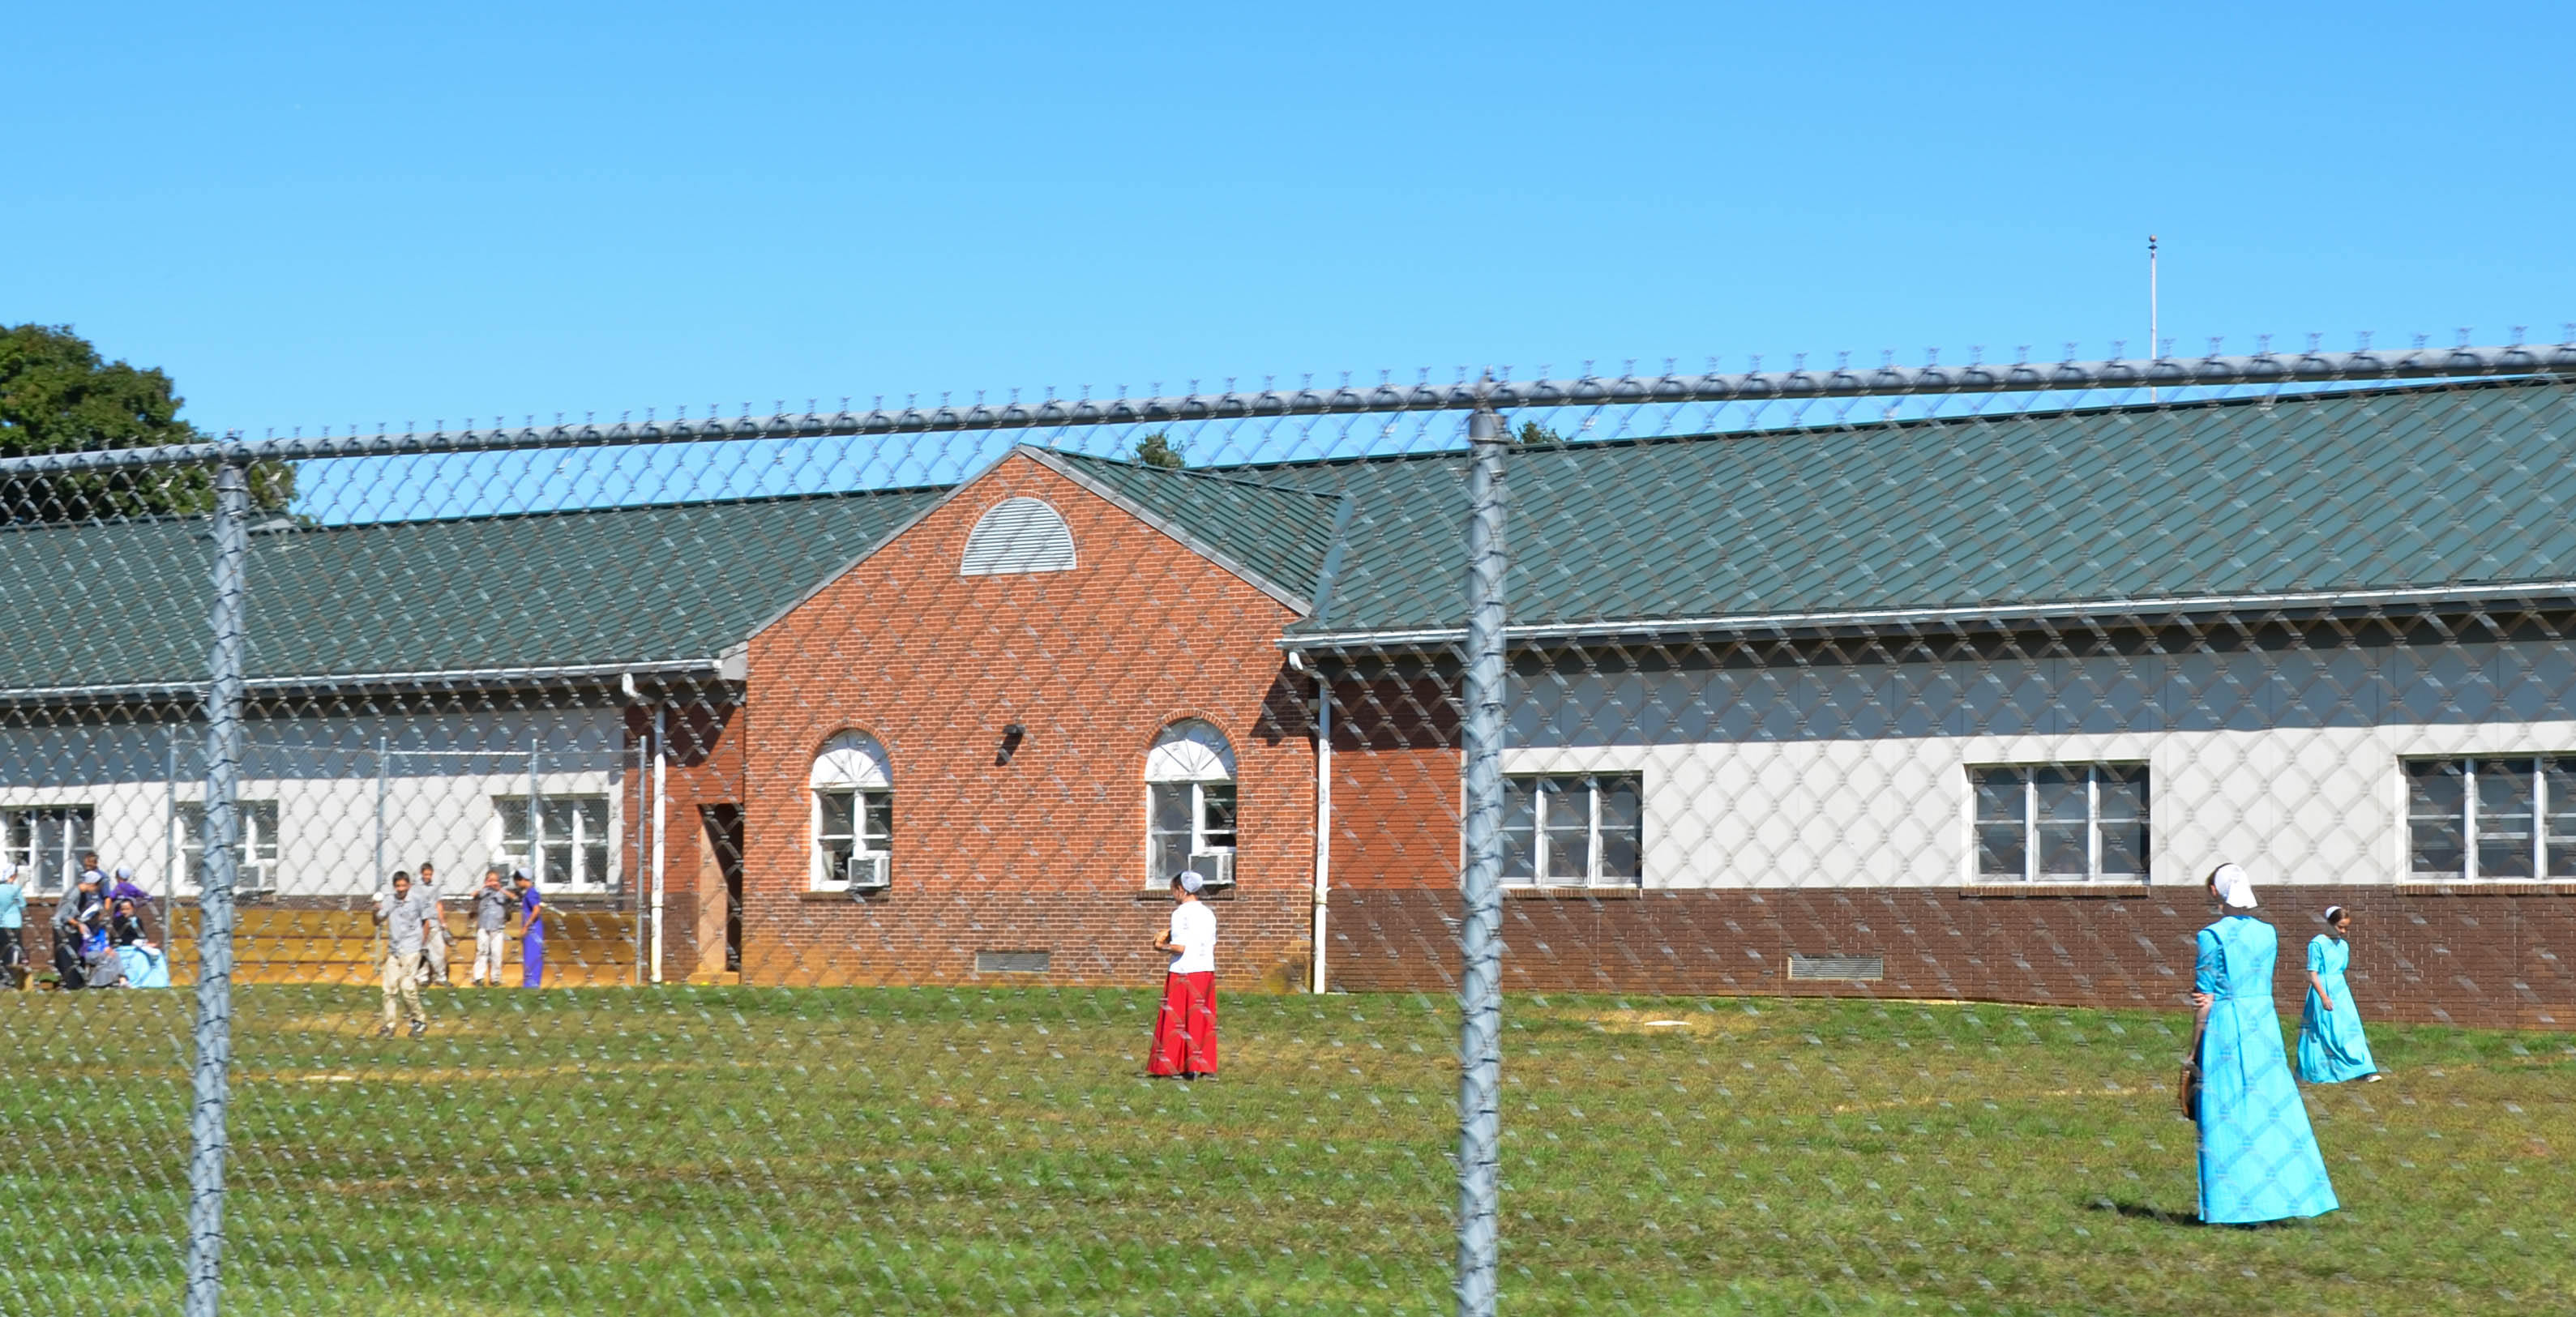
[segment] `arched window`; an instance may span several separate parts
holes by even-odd
[[[815,758],[809,779],[812,791],[813,885],[816,890],[874,890],[889,886],[893,788],[886,752],[874,739],[853,731],[835,735]]]
[[[1188,720],[1167,727],[1149,750],[1146,766],[1149,854],[1148,886],[1161,888],[1185,868],[1197,870],[1213,886],[1229,886],[1233,883],[1237,832],[1236,759],[1222,732],[1204,721]]]
[[[1074,542],[1066,522],[1051,505],[1036,497],[1013,496],[996,504],[979,519],[969,536],[960,570],[962,576],[1040,573],[1071,570],[1076,564]]]

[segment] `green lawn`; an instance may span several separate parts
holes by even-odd
[[[1223,1005],[1224,1079],[1192,1087],[1137,1077],[1153,1001],[1144,992],[698,989],[435,993],[429,1039],[375,1040],[369,991],[257,987],[243,993],[227,1311],[312,1314],[1013,1313],[1446,1312],[1454,1016],[1447,1002],[1410,997],[1228,997]],[[2345,1210],[2310,1224],[2251,1231],[2193,1226],[2192,1138],[2167,1091],[2185,1017],[1947,1004],[1517,997],[1507,1003],[1505,1312],[2537,1313],[2576,1310],[2576,1036],[2375,1027],[2374,1042],[2396,1079],[2308,1094]],[[0,997],[0,1313],[168,1312],[176,1305],[189,994]]]

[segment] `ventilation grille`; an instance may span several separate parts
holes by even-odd
[[[1811,955],[1792,953],[1789,958],[1789,979],[1797,980],[1877,981],[1884,978],[1885,960],[1884,955]]]
[[[1051,951],[1002,950],[979,950],[976,954],[976,973],[1019,973],[1040,974],[1048,971],[1051,959]]]
[[[960,571],[965,576],[1059,572],[1075,567],[1075,547],[1068,527],[1056,510],[1042,500],[1025,496],[1007,498],[986,512],[970,534]]]

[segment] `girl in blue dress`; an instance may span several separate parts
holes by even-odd
[[[2285,1053],[2272,989],[2278,937],[2272,927],[2248,914],[2257,904],[2249,876],[2233,863],[2220,865],[2209,878],[2208,888],[2224,908],[2220,919],[2197,934],[2194,1063],[2199,1075],[2197,1172],[2201,1221],[2211,1224],[2251,1224],[2321,1214],[2339,1207]]]
[[[2298,1076],[2307,1083],[2377,1082],[2381,1077],[2374,1062],[2345,975],[2351,958],[2348,937],[2351,914],[2338,904],[2327,908],[2324,919],[2330,931],[2318,934],[2308,943],[2306,964],[2310,986],[2305,1002],[2297,1048]]]

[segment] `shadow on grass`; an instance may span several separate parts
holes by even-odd
[[[2143,1203],[2096,1198],[2085,1204],[2090,1210],[2109,1212],[2125,1218],[2155,1221],[2160,1224],[2196,1229],[2205,1227],[2196,1211],[2176,1213]]]

